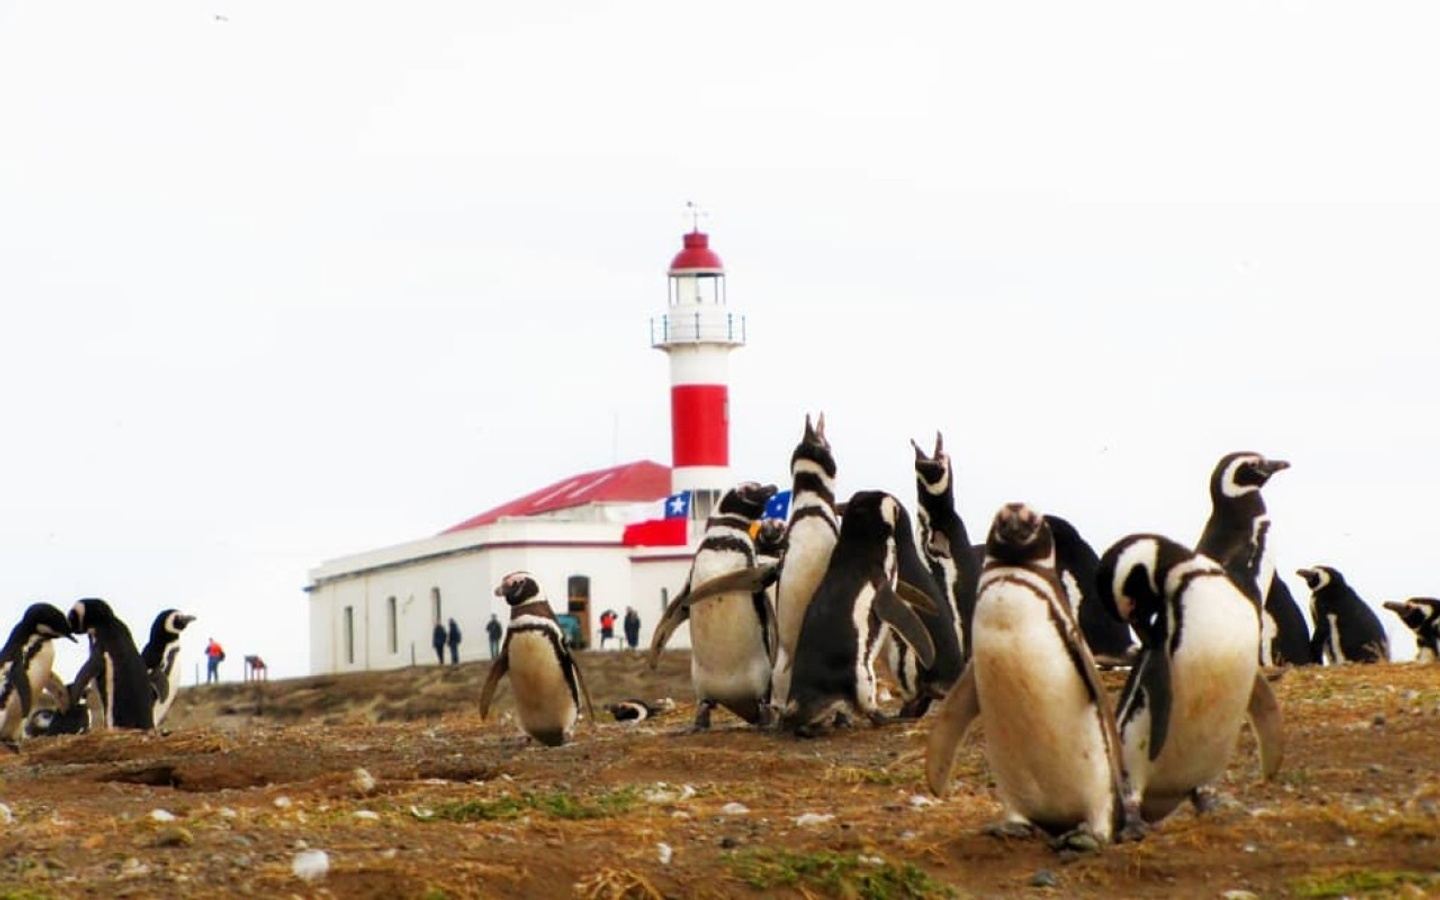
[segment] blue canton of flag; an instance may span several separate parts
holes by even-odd
[[[764,518],[787,520],[792,495],[791,491],[787,490],[776,493],[767,503],[764,512]]]
[[[683,491],[666,497],[665,505],[664,518],[668,519],[688,517],[691,495],[690,491]]]

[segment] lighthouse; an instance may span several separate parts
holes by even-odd
[[[698,230],[698,221],[691,231],[683,235],[683,245],[668,267],[668,306],[665,313],[650,320],[651,345],[669,356],[672,453],[671,492],[691,491],[690,516],[703,522],[732,483],[729,468],[728,364],[730,352],[746,343],[745,319],[728,308],[723,263],[709,244],[709,235]]]

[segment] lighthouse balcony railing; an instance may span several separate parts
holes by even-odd
[[[746,322],[744,314],[717,313],[696,311],[661,315],[650,319],[650,339],[652,347],[662,347],[680,344],[709,343],[740,345],[746,344]]]

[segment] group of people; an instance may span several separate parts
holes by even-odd
[[[640,626],[640,618],[638,612],[632,607],[627,607],[623,622],[624,642],[621,646],[634,650],[638,649]],[[614,629],[615,623],[618,617],[614,610],[608,609],[601,614],[600,621],[601,628],[600,649],[605,649],[606,643],[610,640],[615,639]]]
[[[449,618],[447,626],[437,621],[432,632],[432,645],[437,657],[437,664],[445,665],[445,652],[448,646],[451,665],[458,665],[458,650],[462,637],[460,629],[454,618]],[[638,649],[641,621],[638,612],[632,607],[627,606],[623,622],[623,641],[621,648]],[[504,628],[496,614],[492,614],[486,625],[491,660],[499,657]],[[615,624],[620,618],[614,610],[606,609],[601,615],[599,621],[601,627],[599,649],[605,649],[608,642],[616,639]]]

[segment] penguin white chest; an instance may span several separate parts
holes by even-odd
[[[764,627],[756,611],[752,594],[740,592],[720,595],[694,604],[690,610],[692,634],[692,681],[701,699],[738,702],[763,696],[768,689],[771,672],[769,656],[764,643]]]
[[[1100,710],[1094,703],[1051,614],[1052,605],[1066,602],[1060,598],[1048,599],[1029,585],[990,579],[981,586],[973,621],[973,661],[987,761],[1007,806],[1032,822],[1050,827],[1064,827],[1086,822],[1108,835],[1108,817],[1115,801],[1113,775]]]
[[[560,732],[565,733],[573,729],[578,717],[578,709],[560,661],[557,657],[551,636],[540,630],[512,631],[509,648],[509,675],[516,699],[516,708],[522,727],[529,734]]]
[[[799,520],[790,534],[777,595],[777,623],[781,644],[792,656],[808,605],[827,569],[836,543],[835,533],[827,522],[816,517]]]

